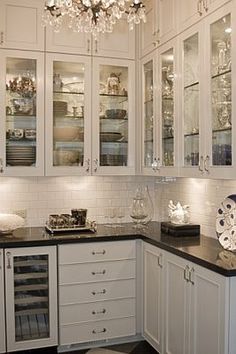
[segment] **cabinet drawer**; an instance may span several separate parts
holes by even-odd
[[[77,304],[60,306],[59,312],[60,316],[60,325],[77,323],[101,320],[107,320],[126,317],[130,317],[135,316],[135,299],[121,299],[123,300],[104,301],[92,303],[84,304]]]
[[[130,279],[126,280],[120,280],[116,281],[102,282],[83,284],[67,285],[63,285],[59,287],[59,301],[60,305],[81,303],[85,303],[97,301],[127,298],[135,297],[136,293],[136,288],[135,279]]]
[[[67,325],[61,326],[60,331],[60,345],[62,345],[100,340],[114,338],[122,337],[136,334],[136,322],[135,317],[131,317],[127,318],[118,319],[103,321],[98,321],[87,323],[72,325]]]
[[[134,278],[135,276],[136,264],[135,260],[126,260],[124,261],[116,261],[108,262],[90,263],[80,264],[64,265],[60,266],[59,271],[59,285],[63,284],[84,283],[102,281],[113,280]]]
[[[135,258],[136,254],[135,241],[126,241],[118,242],[120,241],[114,242],[98,242],[83,244],[63,245],[59,246],[59,264],[67,264],[80,263],[110,260]]]

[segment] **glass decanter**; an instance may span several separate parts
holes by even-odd
[[[152,219],[153,215],[153,206],[148,189],[147,185],[144,192],[143,192],[141,187],[138,187],[135,195],[132,202],[131,209],[130,217],[132,218],[134,223],[135,223],[136,227],[139,227],[148,223]]]

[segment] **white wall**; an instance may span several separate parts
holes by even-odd
[[[27,209],[27,226],[43,226],[45,222],[50,214],[65,213],[70,212],[72,208],[87,208],[89,217],[101,223],[109,220],[105,219],[104,214],[108,215],[107,210],[113,208],[122,207],[126,215],[123,221],[131,221],[129,214],[129,208],[137,187],[141,184],[149,186],[150,193],[154,196],[154,178],[147,178],[130,176],[126,177],[42,177],[16,178],[0,177],[0,212],[10,212],[23,209]]]
[[[129,214],[129,208],[136,189],[140,185],[148,185],[155,207],[155,220],[167,220],[167,205],[171,198],[175,203],[179,201],[183,204],[190,204],[191,222],[201,223],[201,231],[204,235],[215,238],[215,219],[217,208],[220,203],[226,196],[236,193],[236,180],[232,181],[216,180],[190,179],[178,178],[174,183],[159,183],[159,178],[130,176],[110,177],[42,177],[16,178],[0,177],[0,212],[9,212],[19,209],[27,209],[27,226],[41,226],[45,224],[49,214],[58,213],[68,213],[73,208],[87,208],[89,217],[102,223],[109,221],[104,216],[110,208],[122,207],[125,212],[126,216],[123,221],[131,221]]]

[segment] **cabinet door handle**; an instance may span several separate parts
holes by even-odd
[[[154,170],[155,172],[160,170],[160,165],[161,167],[160,162],[160,158],[154,158],[152,165],[153,172]]]
[[[106,254],[106,250],[101,250],[103,251],[97,251],[99,252],[93,251],[92,250],[92,255],[105,255]]]
[[[208,174],[209,172],[209,162],[210,158],[209,155],[207,155],[204,161],[204,169]]]
[[[95,38],[95,53],[98,53],[98,42]]]
[[[104,275],[106,272],[105,268],[104,270],[96,272],[92,271],[91,274],[94,275]]]
[[[87,51],[89,54],[90,50],[90,39],[87,39]]]
[[[7,258],[7,269],[11,269],[12,268],[11,265],[11,252],[7,252],[6,254]]]
[[[3,173],[4,172],[3,165],[3,160],[4,159],[0,158],[0,173]]]
[[[86,159],[85,162],[86,167],[85,171],[88,172],[90,171],[90,159]]]
[[[206,12],[208,12],[208,5],[207,0],[203,0],[203,6]]]
[[[189,281],[193,286],[194,284],[193,276],[194,272],[194,269],[193,266],[189,272]]]
[[[0,250],[0,269],[2,269],[2,262],[1,264],[2,258],[2,252]]]
[[[0,45],[3,45],[4,43],[4,33],[2,30],[0,33]]]
[[[188,265],[187,265],[184,270],[184,278],[188,283],[190,280],[190,269]]]
[[[199,164],[198,168],[201,173],[205,172],[204,171],[203,167],[204,159],[202,155],[200,157]]]
[[[97,334],[104,333],[107,331],[106,328],[101,329],[103,330],[95,330],[95,328],[92,332],[93,334]]]
[[[93,291],[92,290],[92,295],[95,295],[93,296],[97,295],[106,294],[106,289],[101,290],[103,291],[97,291],[99,292]]]
[[[158,265],[161,269],[163,266],[163,257],[162,252],[158,257]]]
[[[197,7],[197,9],[199,16],[202,16],[203,12],[202,11],[202,0],[198,0]]]
[[[94,159],[94,172],[96,173],[98,169],[98,159]]]
[[[101,309],[103,310],[97,311],[93,310],[92,313],[92,315],[103,314],[107,313],[106,312],[106,309]]]

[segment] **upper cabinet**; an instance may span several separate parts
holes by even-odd
[[[21,0],[20,2],[17,0],[1,0],[0,5],[0,48],[32,50],[44,50],[44,30],[42,26],[42,17],[44,6],[44,0]]]
[[[180,99],[181,103],[180,115],[182,119],[181,153],[182,159],[180,165],[185,167],[181,169],[181,174],[188,176],[192,176],[232,178],[235,174],[236,161],[233,152],[235,149],[235,123],[233,119],[234,113],[235,90],[232,84],[232,70],[234,70],[235,60],[235,54],[231,47],[235,37],[233,5],[228,4],[211,15],[199,26],[193,28],[181,37],[182,68],[181,69],[181,95]]]
[[[0,63],[0,99],[1,103],[0,108],[0,126],[1,130],[0,145],[0,173],[4,175],[11,175],[20,176],[27,175],[31,176],[44,174],[44,143],[44,92],[43,88],[44,66],[44,57],[43,53],[23,51],[1,50]]]
[[[46,31],[46,51],[76,54],[81,55],[81,54],[97,56],[101,56],[118,58],[135,59],[135,30],[130,31],[126,19],[123,19],[114,25],[113,31],[112,33],[100,34],[96,40],[91,34],[80,32],[75,32],[71,29],[69,29],[66,22],[59,32],[54,32],[52,27],[47,26]]]
[[[228,0],[179,0],[178,9],[178,32],[181,32],[192,25],[196,23],[206,16],[225,4],[226,3],[230,1]]]
[[[147,0],[145,3],[147,20],[146,23],[141,23],[139,30],[139,56],[143,57],[149,53],[160,45],[166,42],[170,39],[176,35],[176,1],[172,0]]]
[[[46,175],[103,174],[125,174],[134,172],[134,128],[134,92],[132,86],[134,75],[134,62],[115,59],[107,59],[95,58],[93,65],[93,75],[91,79],[91,58],[59,54],[47,54],[47,61],[46,65],[47,77],[46,130],[46,149],[47,153],[46,160]],[[93,80],[93,85],[91,88],[91,80]]]

